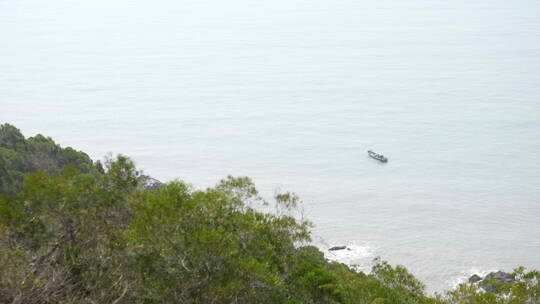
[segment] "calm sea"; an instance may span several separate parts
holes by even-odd
[[[108,152],[129,154],[146,173],[165,181],[180,177],[200,188],[212,185],[227,174],[251,176],[267,197],[280,190],[293,190],[303,198],[305,214],[315,223],[314,240],[323,250],[332,245],[348,245],[353,249],[327,256],[368,269],[372,258],[378,255],[394,264],[403,264],[427,284],[430,291],[448,289],[471,274],[523,265],[540,269],[540,0],[409,0],[276,0],[272,1],[82,0],[0,0],[0,121],[15,124],[28,136],[41,132],[100,159]],[[366,157],[368,148],[385,154],[390,160],[386,165]]]

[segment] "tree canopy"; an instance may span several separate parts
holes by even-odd
[[[0,126],[0,193],[14,193],[21,189],[23,179],[25,174],[38,171],[42,171],[51,174],[58,174],[67,166],[73,166],[79,171],[83,173],[100,174],[103,169],[99,162],[94,163],[87,154],[77,151],[70,147],[62,148],[50,138],[39,134],[33,137],[26,139],[20,131],[12,125],[6,123]]]
[[[359,272],[344,264],[328,261],[320,250],[310,244],[310,223],[295,213],[299,198],[291,193],[277,194],[273,201],[263,201],[249,177],[227,177],[215,186],[207,189],[196,189],[184,182],[176,180],[151,190],[143,190],[138,187],[140,173],[130,159],[121,155],[106,161],[100,167],[90,160],[87,155],[69,148],[63,149],[50,139],[39,135],[27,140],[11,125],[3,125],[0,132],[2,190],[0,201],[0,303],[290,303],[321,303],[409,304],[446,303],[451,304],[540,303],[539,272],[518,268],[515,273],[516,282],[509,284],[493,283],[494,293],[486,293],[476,285],[465,284],[443,296],[431,297],[425,294],[424,285],[402,266],[393,266],[379,259],[375,260],[371,273]],[[260,205],[273,205],[275,212],[261,212]]]

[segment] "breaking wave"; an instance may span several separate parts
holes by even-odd
[[[375,257],[375,253],[373,248],[367,243],[353,242],[349,244],[333,244],[329,245],[327,244],[318,246],[320,250],[324,253],[326,258],[332,261],[336,261],[347,265],[359,271],[365,272],[369,272],[371,268],[373,258]],[[329,251],[328,249],[334,246],[346,246],[346,249],[333,251]]]

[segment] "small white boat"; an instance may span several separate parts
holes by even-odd
[[[376,153],[370,150],[368,150],[368,155],[373,158],[382,162],[386,163],[388,160],[384,155]]]

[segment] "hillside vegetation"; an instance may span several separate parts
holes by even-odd
[[[426,295],[423,284],[401,266],[393,266],[377,258],[370,274],[358,272],[343,264],[328,261],[316,247],[310,246],[310,224],[297,213],[298,197],[291,193],[278,194],[272,201],[263,201],[249,178],[227,177],[214,187],[202,190],[196,189],[181,181],[170,182],[151,190],[141,190],[138,186],[140,173],[129,158],[121,156],[105,161],[103,166],[92,162],[87,155],[69,148],[61,148],[50,139],[40,135],[26,140],[14,126],[4,125],[0,128],[0,264],[0,303],[290,303],[333,303],[398,304],[447,303],[451,304],[540,303],[539,272],[516,269],[514,283],[492,283],[492,293],[485,292],[475,284],[464,284],[448,294],[431,297]],[[264,209],[255,206],[268,205]]]
[[[75,168],[82,173],[98,174],[103,172],[102,165],[98,162],[94,164],[88,155],[82,152],[77,151],[69,147],[63,149],[58,145],[49,137],[38,135],[26,139],[16,127],[8,124],[0,125],[0,193],[14,193],[21,189],[23,178],[26,173],[41,171],[51,174],[59,174],[65,167],[69,165]]]

